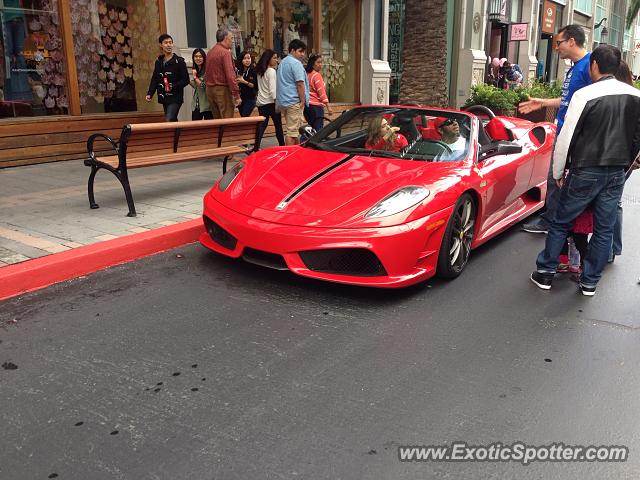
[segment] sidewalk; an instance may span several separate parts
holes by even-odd
[[[121,185],[109,171],[101,170],[96,177],[95,194],[99,209],[90,210],[87,196],[87,181],[90,169],[77,160],[11,168],[0,170],[0,268],[33,259],[133,234],[140,233],[199,218],[202,213],[202,200],[204,195],[222,174],[222,159],[214,159],[131,170],[130,179],[138,217],[127,217],[127,205]],[[268,137],[263,140],[263,147],[277,145],[274,137]]]

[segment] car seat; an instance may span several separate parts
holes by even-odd
[[[422,139],[427,140],[436,140],[440,141],[442,137],[435,126],[433,119],[427,120],[427,126],[421,129],[421,135]]]
[[[508,141],[512,141],[514,138],[512,133],[505,124],[503,119],[499,117],[494,117],[484,127],[486,132],[493,141],[497,141],[501,140]]]
[[[400,127],[399,133],[403,134],[409,143],[410,145],[422,137],[417,127],[414,119],[415,117],[415,112],[409,111],[399,111],[396,115],[393,121],[393,125]]]

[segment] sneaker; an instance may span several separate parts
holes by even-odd
[[[569,272],[576,274],[580,274],[582,273],[582,269],[580,265],[570,265],[569,268]]]
[[[542,289],[547,290],[551,289],[552,282],[554,277],[554,274],[535,271],[530,275],[530,280],[538,287]]]
[[[543,223],[543,222],[538,221],[536,222],[527,223],[522,226],[522,230],[531,233],[536,233],[547,234],[548,232],[548,226]]]
[[[580,283],[579,285],[583,296],[591,296],[595,295],[596,290],[596,286],[587,286]]]
[[[607,263],[613,263],[615,260],[616,255],[612,253],[610,253],[608,258]]]

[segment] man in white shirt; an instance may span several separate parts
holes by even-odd
[[[439,156],[438,160],[445,161],[459,158],[466,150],[466,146],[467,142],[466,138],[461,135],[459,125],[456,119],[444,117],[438,117],[434,120],[434,124],[441,137],[441,141],[447,145],[451,151],[451,154],[448,151]]]

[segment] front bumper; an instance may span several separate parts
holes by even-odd
[[[255,257],[255,251],[264,253],[266,259],[274,255],[281,256],[288,269],[299,275],[334,282],[356,285],[391,288],[402,287],[417,283],[431,277],[435,274],[439,249],[447,222],[452,211],[451,207],[406,224],[392,227],[370,228],[323,228],[278,224],[249,217],[232,210],[207,195],[204,204],[204,215],[220,227],[236,241],[230,241],[226,235],[216,235],[216,242],[207,231],[200,236],[200,242],[206,247],[221,254],[235,258],[243,257],[246,248]],[[331,249],[363,249],[372,252],[382,265],[382,275],[360,275],[331,273],[310,269],[299,252]],[[273,265],[263,264],[278,269],[276,260]]]

